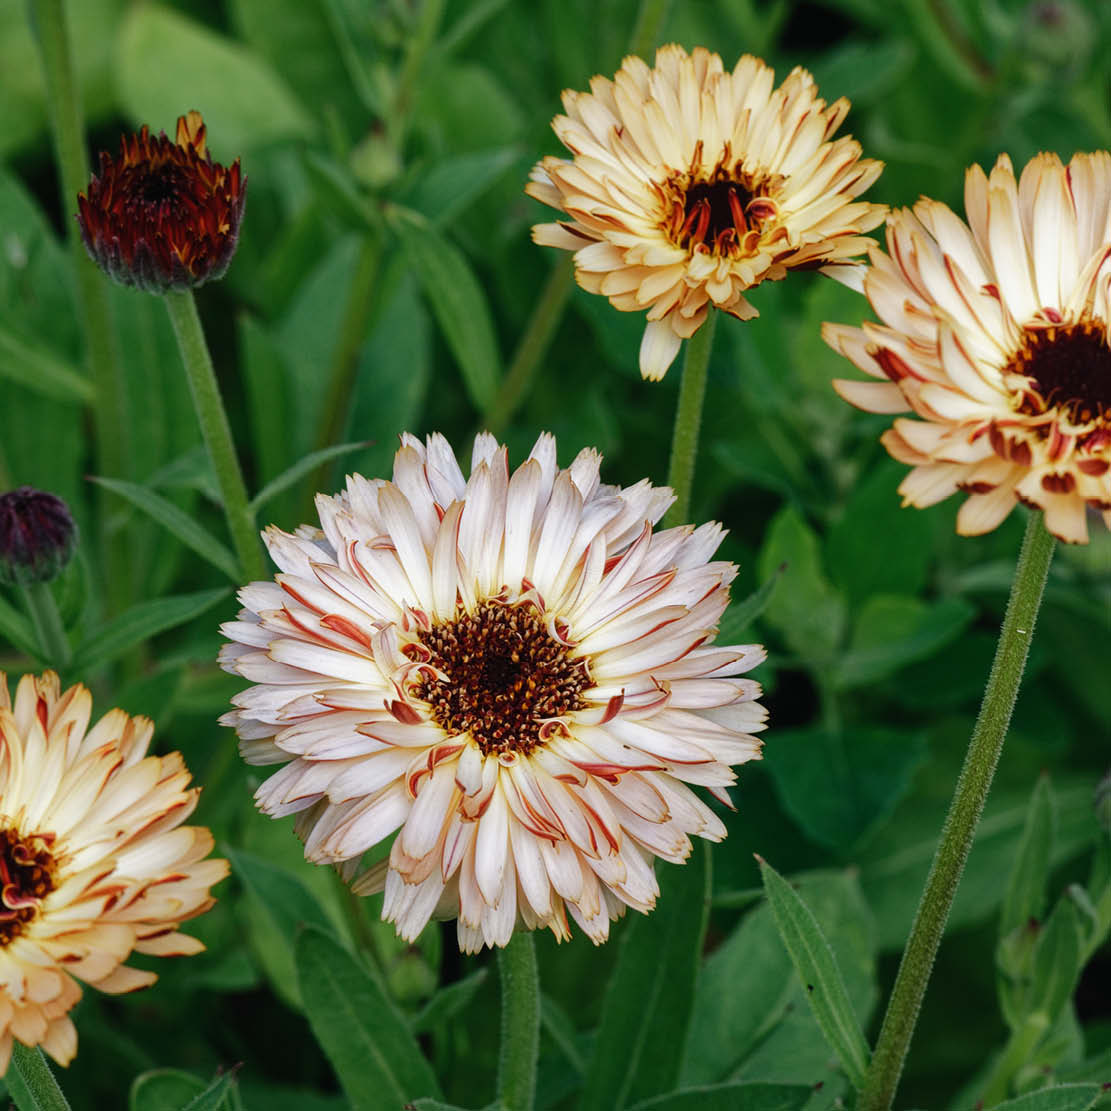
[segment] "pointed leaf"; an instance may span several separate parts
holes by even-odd
[[[488,969],[480,968],[469,975],[437,991],[413,1019],[410,1025],[414,1034],[420,1034],[432,1031],[436,1026],[449,1020],[455,1015],[468,1006],[488,976]]]
[[[828,1043],[835,1052],[852,1084],[859,1089],[867,1069],[869,1051],[833,953],[816,920],[798,893],[765,861],[758,857],[766,892],[782,939],[802,982],[806,985],[810,1003],[816,1019]]]
[[[1080,921],[1075,903],[1064,894],[1053,911],[1035,949],[1029,1008],[1030,1012],[1040,1011],[1048,1017],[1049,1023],[1054,1021],[1073,993],[1082,965]]]
[[[194,619],[230,594],[228,587],[188,594],[164,597],[136,605],[91,635],[76,651],[71,666],[74,673],[90,672],[109,663],[135,645],[160,633]]]
[[[721,621],[718,635],[716,639],[719,644],[731,644],[745,631],[748,626],[762,614],[767,607],[780,577],[786,569],[787,564],[781,563],[759,588],[747,597],[730,605],[723,616]]]
[[[1084,1111],[1095,1106],[1103,1094],[1104,1086],[1100,1084],[1067,1084],[1056,1086],[1027,1094],[995,1105],[992,1111]]]
[[[814,1093],[808,1085],[784,1085],[761,1083],[730,1083],[685,1089],[638,1103],[630,1111],[798,1111],[805,1106]]]
[[[508,146],[481,151],[464,153],[438,161],[418,177],[406,198],[406,203],[423,214],[438,229],[444,229],[503,174],[521,154],[519,148]],[[506,0],[495,0],[497,4]],[[467,16],[460,18],[461,24]]]
[[[615,968],[603,1004],[600,1026],[580,1107],[582,1111],[615,1111],[675,1087],[693,1003],[695,983],[709,900],[708,849],[700,844],[684,866],[661,865],[659,900],[651,915],[634,917],[626,926]]]
[[[405,210],[398,210],[393,225],[404,253],[419,281],[447,342],[461,369],[466,389],[476,408],[484,412],[492,402],[501,374],[501,362],[489,307],[484,292],[463,253],[418,214]]]
[[[236,1084],[235,1071],[229,1071],[217,1076],[205,1089],[183,1107],[180,1111],[229,1111],[233,1106],[231,1096]]]
[[[1022,835],[1011,871],[1001,913],[999,932],[1002,938],[1032,918],[1041,918],[1044,908],[1052,844],[1055,812],[1053,798],[1048,778],[1045,774],[1038,779],[1028,809]]]
[[[249,507],[253,513],[257,513],[262,506],[289,488],[324,462],[369,446],[369,441],[358,441],[333,446],[309,453],[275,478],[256,494]]]
[[[237,583],[243,579],[237,560],[230,550],[175,504],[144,485],[117,479],[93,476],[90,480],[120,495],[160,524],[185,545]]]
[[[440,1096],[437,1080],[397,1008],[363,966],[326,933],[311,926],[299,934],[295,946],[298,981],[307,1016],[315,1036],[328,1057],[352,1106],[360,1111],[394,1111],[422,1095]]]
[[[199,1076],[177,1069],[164,1068],[141,1073],[132,1083],[129,1095],[128,1111],[179,1111],[206,1091],[206,1084]]]

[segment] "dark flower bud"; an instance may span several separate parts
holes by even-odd
[[[0,496],[0,581],[8,585],[46,582],[55,578],[67,564],[72,554],[76,539],[76,527],[66,503],[55,495],[24,486]]]
[[[93,176],[86,193],[79,194],[77,218],[83,242],[92,259],[115,281],[157,293],[194,287],[224,275],[235,251],[245,202],[246,177],[241,175],[238,158],[228,169],[212,160],[206,149],[206,129],[199,112],[192,111],[178,119],[175,142],[162,133],[154,140],[145,124],[138,134],[123,136],[117,161],[102,151],[99,174]]]

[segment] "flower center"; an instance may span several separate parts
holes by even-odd
[[[153,206],[176,202],[185,184],[183,175],[177,166],[166,164],[150,171],[144,175],[133,194],[133,199],[144,205]]]
[[[1082,424],[1111,413],[1111,352],[1106,341],[1106,326],[1099,320],[1087,319],[1069,325],[1025,329],[1023,346],[1006,369],[1029,378],[1019,408],[1024,414],[1039,415],[1054,407],[1060,410],[1072,424]]]
[[[573,657],[567,648],[552,637],[533,607],[485,601],[472,613],[462,613],[420,635],[421,642],[432,654],[429,662],[446,675],[445,679],[424,679],[413,687],[411,694],[429,703],[434,720],[451,736],[469,733],[485,756],[503,753],[528,754],[543,742],[539,732],[546,721],[585,707],[582,691],[591,686],[586,660]]]
[[[694,167],[702,156],[699,150],[691,170],[686,173],[673,175],[662,187],[665,205],[665,231],[675,245],[692,251],[701,246],[718,255],[734,255],[753,251],[765,225],[778,214],[778,204],[767,194],[776,182],[765,177],[755,178],[741,169],[739,164],[728,169],[728,154],[708,178],[702,178]]]
[[[55,888],[55,860],[48,847],[53,841],[53,834],[24,836],[15,827],[0,828],[0,948],[7,946],[38,913],[41,901]]]

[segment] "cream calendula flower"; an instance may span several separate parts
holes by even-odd
[[[640,370],[647,379],[662,378],[684,339],[694,335],[713,305],[743,320],[758,315],[744,293],[762,281],[783,279],[789,269],[833,266],[836,274],[867,246],[863,233],[882,223],[885,208],[854,199],[877,179],[883,163],[861,158],[860,145],[847,136],[829,141],[850,108],[844,97],[827,107],[808,72],[798,67],[775,89],[773,69],[747,54],[727,73],[718,54],[671,45],[659,49],[654,69],[634,55],[626,58],[613,81],[595,76],[589,92],[564,91],[565,115],[554,118],[553,128],[574,159],[544,158],[534,169],[527,193],[568,215],[571,219],[533,227],[537,243],[575,251],[576,279],[585,290],[605,295],[621,311],[647,311],[648,322],[640,350]]]
[[[208,829],[182,825],[195,807],[199,789],[188,787],[190,777],[179,752],[162,757],[146,755],[153,729],[151,721],[113,709],[89,729],[92,700],[87,688],[77,685],[62,692],[56,673],[21,678],[12,702],[5,677],[0,672],[0,1073],[6,1070],[14,1038],[28,1046],[39,1045],[63,1066],[76,1053],[77,1035],[68,1014],[82,994],[77,980],[114,994],[149,986],[157,976],[122,964],[132,952],[163,956],[194,954],[204,948],[198,940],[176,931],[179,923],[206,910],[214,903],[208,889],[227,874],[227,861],[205,858],[214,845]]]
[[[886,253],[875,247],[863,288],[882,324],[865,323],[861,329],[827,323],[825,340],[880,382],[838,381],[833,384],[845,400],[872,412],[896,413],[910,409],[921,419],[898,418],[882,438],[891,455],[914,468],[899,488],[906,503],[926,507],[961,489],[969,494],[958,515],[958,532],[975,535],[995,528],[1019,500],[1043,510],[1046,527],[1063,541],[1087,542],[1086,508],[1093,507],[1111,524],[1111,153],[1076,154],[1066,167],[1055,154],[1040,154],[1026,166],[1017,182],[1009,157],[1001,155],[989,177],[976,165],[967,172],[965,187],[966,226],[945,204],[924,198],[912,209],[890,215]]]
[[[566,470],[557,467],[555,439],[541,435],[527,461],[511,473],[505,448],[485,433],[477,439],[467,480],[444,437],[402,438],[391,482],[350,476],[345,492],[317,499],[322,528],[265,534],[278,579],[244,587],[240,619],[225,626],[224,667],[252,681],[223,721],[239,730],[243,756],[253,764],[286,764],[256,792],[260,808],[274,816],[296,813],[308,860],[338,864],[360,894],[385,889],[383,916],[412,940],[433,915],[457,918],[462,949],[506,944],[515,928],[549,927],[559,939],[569,936],[567,914],[597,943],[627,906],[649,912],[658,894],[653,858],[682,862],[691,850],[691,835],[720,841],[726,827],[686,784],[702,785],[725,803],[734,765],[758,757],[765,715],[756,682],[736,677],[764,659],[762,647],[712,645],[735,568],[711,558],[724,533],[717,524],[652,531],[673,495],[644,481],[626,489],[600,484],[598,453],[584,450]],[[388,857],[355,878],[364,852],[396,833]]]

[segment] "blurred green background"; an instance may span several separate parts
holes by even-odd
[[[117,149],[119,134],[145,123],[172,134],[177,115],[199,108],[217,161],[241,157],[250,185],[241,246],[227,278],[197,296],[251,491],[329,441],[365,444],[268,501],[259,519],[288,528],[311,518],[313,489],[334,490],[346,470],[388,474],[399,431],[443,431],[463,456],[558,258],[530,242],[529,227],[551,215],[521,192],[531,164],[545,153],[564,153],[549,128],[562,90],[615,71],[631,37],[638,5],[627,0],[212,0],[175,3],[74,0],[68,7],[92,151]],[[817,275],[797,275],[753,293],[760,319],[719,324],[695,488],[694,520],[723,520],[740,601],[783,569],[759,619],[728,613],[722,636],[768,644],[766,760],[741,769],[728,841],[713,850],[714,908],[683,1077],[694,1083],[737,1077],[818,1084],[812,1107],[830,1107],[842,1089],[757,894],[756,852],[786,873],[817,872],[803,887],[826,928],[872,1037],[983,689],[1023,525],[1020,512],[983,539],[954,535],[955,501],[924,511],[899,508],[900,473],[877,442],[889,419],[854,411],[835,397],[828,380],[855,372],[819,339],[822,320],[860,321],[864,299]],[[181,748],[205,793],[198,816],[238,858],[217,908],[191,927],[210,947],[203,957],[160,964],[160,985],[130,999],[87,996],[79,1007],[80,1055],[62,1079],[76,1109],[120,1107],[136,1073],[169,1066],[204,1077],[238,1062],[243,1106],[309,1111],[346,1105],[301,1013],[289,949],[294,921],[314,913],[345,939],[370,945],[453,1101],[477,1108],[492,1099],[499,1008],[491,957],[460,958],[451,924],[406,947],[376,921],[378,900],[352,901],[328,872],[304,864],[288,823],[263,820],[249,802],[260,775],[237,759],[234,735],[215,724],[237,684],[216,670],[217,622],[236,611],[229,581],[117,496],[96,494],[84,354],[64,236],[72,229],[73,197],[60,205],[39,62],[22,0],[0,0],[0,489],[28,483],[67,497],[88,540],[56,590],[76,642],[141,601],[186,595],[173,628],[65,680],[90,682],[102,712],[114,704],[155,717],[161,749]],[[825,98],[851,97],[847,130],[888,167],[868,199],[906,206],[925,193],[959,207],[966,165],[1111,146],[1111,6],[1095,0],[687,0],[672,5],[658,41],[764,56],[783,78],[794,64],[811,69]],[[913,1046],[899,1105],[970,1107],[961,1090],[1005,1039],[993,968],[997,912],[1036,778],[1048,772],[1056,804],[1051,895],[1087,877],[1097,830],[1091,801],[1111,740],[1108,670],[1111,544],[1099,525],[1089,547],[1058,551],[1013,728]],[[636,358],[643,319],[575,289],[529,395],[501,432],[517,463],[543,428],[556,433],[564,465],[586,444],[603,451],[606,482],[664,481],[679,364],[660,385],[640,381]],[[151,296],[113,287],[110,304],[128,383],[127,472],[223,536],[213,485],[164,308]],[[539,938],[545,1013],[541,1108],[573,1107],[618,943],[596,950],[582,937],[563,947]],[[1111,958],[1096,955],[1027,1084],[1111,1051]],[[448,253],[460,278],[442,290],[396,230],[400,218]],[[126,582],[106,582],[94,539],[105,526],[124,538],[133,566]],[[15,675],[36,665],[0,639],[0,667]],[[468,325],[462,338],[442,312],[453,297]]]

